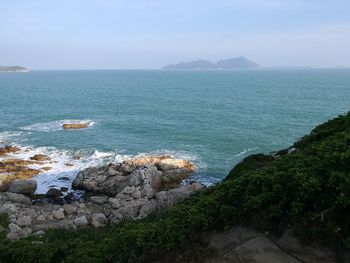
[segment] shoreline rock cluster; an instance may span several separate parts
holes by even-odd
[[[12,182],[9,191],[0,193],[0,213],[8,213],[11,222],[8,227],[7,238],[14,240],[33,235],[42,235],[46,229],[56,228],[74,229],[85,226],[101,227],[110,224],[117,224],[125,219],[137,219],[142,218],[152,213],[168,207],[183,200],[196,191],[203,189],[203,185],[195,182],[183,183],[183,179],[188,178],[195,170],[195,166],[188,161],[175,159],[170,156],[142,156],[116,164],[110,164],[100,167],[93,167],[79,172],[72,185],[74,189],[86,191],[84,195],[78,199],[72,198],[72,193],[62,197],[57,189],[40,197],[33,195],[36,184],[34,180],[16,180]]]
[[[36,153],[31,156],[29,154],[31,150],[24,148],[17,147],[19,146],[6,145],[0,141],[0,192],[8,191],[10,186],[13,181],[18,180],[25,180],[30,179],[38,175],[43,173],[50,172],[59,161],[53,159],[49,156],[41,153]],[[68,167],[69,166],[73,166],[72,162],[67,162],[63,164]],[[78,160],[81,156],[73,156],[71,160]],[[62,180],[66,179],[63,176]]]
[[[0,191],[7,191],[9,188],[12,181],[20,179],[20,180],[29,179],[37,175],[42,172],[51,170],[50,163],[54,162],[48,156],[41,154],[37,154],[31,157],[27,160],[21,159],[14,157],[18,153],[23,150],[16,146],[7,145],[0,148]],[[35,168],[32,167],[35,166]]]

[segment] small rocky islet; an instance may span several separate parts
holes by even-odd
[[[1,187],[0,198],[0,213],[7,213],[11,222],[6,230],[8,239],[15,240],[33,235],[42,235],[45,230],[55,228],[74,229],[84,226],[100,227],[109,224],[117,224],[125,219],[138,219],[182,201],[194,192],[205,188],[202,184],[191,181],[184,184],[184,179],[188,178],[195,170],[195,165],[186,160],[176,159],[169,155],[149,156],[142,156],[133,158],[120,163],[112,163],[99,167],[91,167],[79,172],[72,184],[73,192],[67,192],[67,188],[56,189],[52,188],[45,194],[35,194],[37,186],[36,181],[31,178],[40,173],[52,160],[47,155],[37,154],[28,160],[10,159],[2,159],[0,163],[0,183]],[[13,146],[6,146],[0,149],[0,153],[6,154],[20,150]],[[28,168],[33,163],[44,166],[41,170]],[[83,195],[77,195],[75,191],[81,191]]]
[[[83,122],[85,123],[66,123],[62,124],[62,128],[67,130],[72,129],[84,129],[89,127],[89,123],[87,122]]]

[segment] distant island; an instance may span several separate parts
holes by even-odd
[[[163,67],[162,69],[167,70],[222,70],[245,69],[254,69],[261,68],[261,66],[255,62],[251,61],[244,57],[235,57],[237,58],[233,58],[217,61],[219,62],[213,63],[211,61],[205,60],[199,60],[188,62],[184,62]]]
[[[0,66],[0,72],[28,72],[30,71],[26,68],[19,66]]]

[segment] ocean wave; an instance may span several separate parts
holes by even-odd
[[[6,145],[11,145],[15,146],[19,144],[23,143],[27,140],[26,135],[30,134],[30,132],[12,131],[8,131],[0,133],[0,147],[4,147]]]
[[[91,156],[92,158],[97,159],[103,158],[106,157],[110,157],[114,155],[114,153],[112,152],[101,152],[97,150],[95,150]]]
[[[244,156],[248,153],[252,151],[254,151],[258,149],[257,147],[255,147],[251,148],[245,149],[239,153],[234,155],[234,158],[238,158],[239,157]]]
[[[222,178],[217,177],[206,174],[196,173],[195,173],[188,178],[183,181],[183,184],[185,184],[191,181],[195,181],[200,183],[208,187],[214,184],[218,183],[222,181]]]
[[[17,138],[22,136],[24,134],[23,132],[8,131],[0,133],[0,142],[6,143],[7,142],[11,140],[12,140],[17,137]]]
[[[34,131],[47,132],[51,132],[56,131],[63,130],[63,124],[67,123],[78,124],[88,123],[88,127],[92,127],[95,123],[94,121],[88,119],[82,120],[71,119],[67,119],[65,120],[61,120],[43,123],[38,123],[23,127],[19,128],[26,131]]]

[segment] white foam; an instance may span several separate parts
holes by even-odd
[[[245,149],[239,153],[234,155],[234,158],[238,158],[239,157],[244,156],[248,153],[257,149],[257,147],[255,147],[251,148]]]
[[[23,140],[23,135],[26,133],[22,132],[16,132],[12,131],[12,132],[7,131],[5,132],[0,133],[0,145],[9,144],[9,142],[17,141],[19,139]]]
[[[82,120],[71,119],[67,119],[65,120],[61,120],[43,123],[39,123],[23,127],[21,127],[22,130],[31,131],[50,132],[56,131],[63,130],[63,124],[68,123],[77,124],[81,124],[88,123],[88,127],[92,127],[95,123],[94,121],[88,119]]]
[[[191,181],[195,181],[200,183],[208,187],[221,181],[222,181],[222,178],[220,178],[208,175],[203,176],[205,175],[198,173],[194,173],[194,174],[189,177],[189,178],[184,180],[183,183],[184,184],[185,184]]]
[[[103,158],[106,157],[110,157],[114,155],[114,153],[112,152],[101,152],[97,150],[95,150],[91,156],[92,158],[97,159]]]

